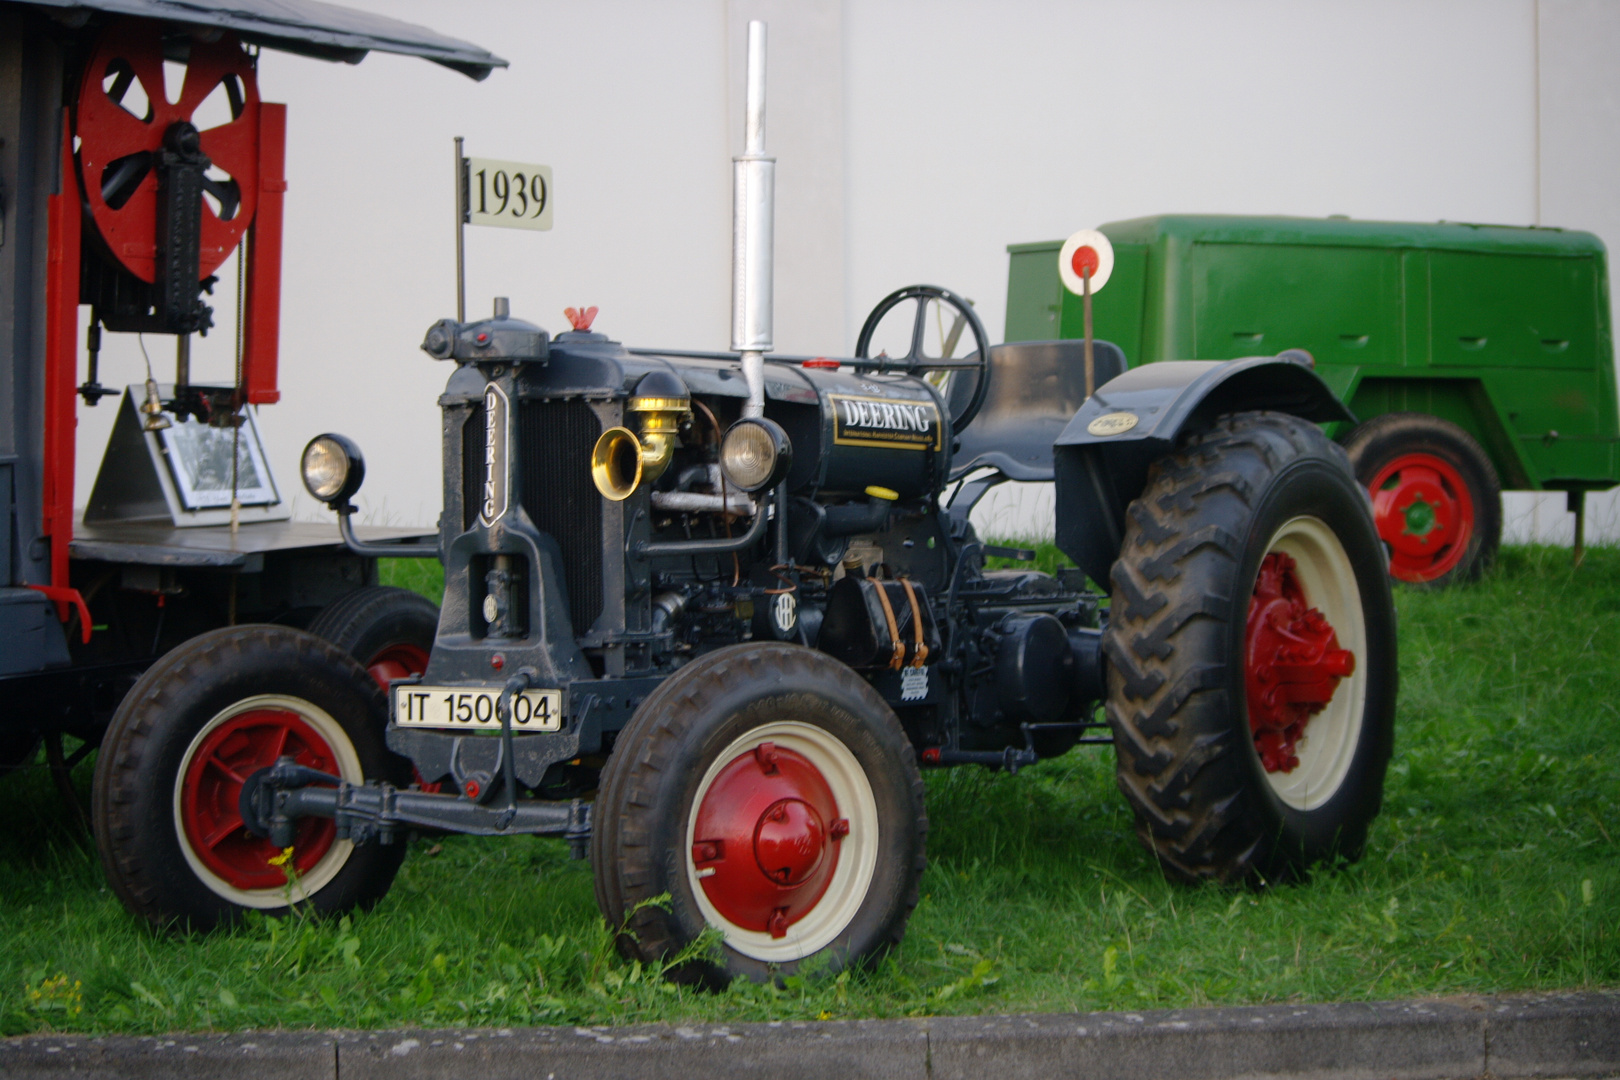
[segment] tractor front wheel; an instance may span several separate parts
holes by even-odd
[[[739,973],[757,981],[791,973],[812,957],[825,957],[830,971],[869,962],[898,942],[917,899],[927,825],[920,776],[911,746],[893,712],[856,673],[822,653],[785,643],[724,648],[694,661],[661,684],[621,733],[606,767],[593,815],[592,853],[599,903],[626,956],[646,962],[669,961],[710,927],[719,931],[718,950],[674,971],[674,977],[721,986]]]
[[[1357,859],[1381,804],[1384,777],[1392,747],[1396,684],[1395,617],[1384,556],[1367,505],[1341,450],[1310,423],[1279,414],[1249,413],[1224,418],[1155,465],[1144,493],[1130,507],[1122,552],[1112,571],[1113,593],[1105,646],[1110,663],[1107,713],[1116,743],[1118,785],[1135,810],[1138,833],[1168,876],[1187,882],[1291,878],[1326,858]]]
[[[281,914],[293,905],[329,914],[369,906],[386,893],[405,855],[404,843],[355,845],[337,837],[333,820],[309,817],[300,821],[290,853],[245,827],[238,804],[248,778],[286,754],[302,764],[358,785],[370,777],[404,785],[409,769],[383,745],[384,697],[371,675],[349,656],[312,634],[283,627],[252,625],[217,630],[190,640],[155,663],[124,699],[101,745],[93,793],[93,822],[97,844],[110,885],[128,909],[160,928],[181,927],[203,930],[234,921],[249,909]]]

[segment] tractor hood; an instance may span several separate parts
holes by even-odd
[[[479,81],[495,67],[507,67],[507,61],[475,45],[399,20],[312,0],[30,0],[34,7],[57,9],[56,16],[80,26],[91,11],[154,19],[176,23],[233,30],[247,43],[328,60],[357,64],[371,50],[426,58]]]

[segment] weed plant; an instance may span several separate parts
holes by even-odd
[[[618,956],[595,908],[588,864],[570,861],[561,841],[417,838],[393,890],[373,911],[335,920],[250,918],[238,929],[207,935],[154,934],[126,914],[105,886],[92,843],[62,806],[41,766],[13,775],[0,792],[0,1027],[6,1032],[622,1023],[803,1019],[1389,998],[1620,986],[1620,549],[1594,549],[1576,571],[1566,549],[1510,547],[1484,582],[1440,593],[1398,589],[1402,678],[1396,754],[1365,858],[1299,884],[1247,890],[1170,887],[1134,836],[1130,814],[1114,786],[1110,750],[1085,747],[1011,777],[972,767],[929,774],[930,864],[904,946],[869,973],[793,977],[774,987],[739,982],[723,993],[694,992]],[[389,579],[437,593],[436,565],[407,562],[386,568]],[[75,778],[87,791],[89,764]]]

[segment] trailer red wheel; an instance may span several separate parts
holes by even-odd
[[[201,224],[199,280],[213,273],[236,246],[254,218],[259,194],[259,98],[253,62],[233,33],[226,32],[210,42],[189,36],[183,40],[188,53],[183,84],[170,92],[165,83],[163,23],[148,19],[115,20],[103,31],[85,68],[77,100],[75,126],[86,207],[112,256],[136,277],[151,283],[156,275],[157,175],[153,160],[163,148],[164,136],[176,123],[209,122],[197,109],[220,91],[230,118],[200,132],[200,146],[214,166],[202,185],[214,201],[205,200]]]
[[[271,861],[282,854],[267,839],[246,831],[238,806],[243,785],[254,772],[272,765],[284,754],[307,766],[360,784],[364,778],[356,751],[341,726],[324,711],[306,701],[283,695],[261,695],[234,703],[207,722],[185,751],[174,789],[175,817],[182,852],[194,871],[219,894],[250,908],[284,907],[288,877],[282,866]],[[318,891],[341,869],[353,848],[347,841],[336,842],[335,824],[329,819],[307,818],[299,823],[292,862],[300,890]]]
[[[1500,486],[1493,467],[1479,444],[1457,425],[1425,413],[1391,413],[1378,416],[1355,428],[1344,440],[1356,477],[1369,489],[1378,536],[1389,547],[1391,577],[1408,584],[1438,586],[1475,578],[1493,558],[1501,537]]]
[[[1373,498],[1374,516],[1380,536],[1391,547],[1391,574],[1398,580],[1415,583],[1429,582],[1454,570],[1465,556],[1474,531],[1476,514],[1469,488],[1457,470],[1444,460],[1429,453],[1410,453],[1396,458],[1377,472],[1368,485]]]

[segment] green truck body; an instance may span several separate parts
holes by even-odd
[[[1093,300],[1095,336],[1120,344],[1131,364],[1174,359],[1220,360],[1304,348],[1316,359],[1316,370],[1362,421],[1393,412],[1431,414],[1461,427],[1485,450],[1503,488],[1587,491],[1620,484],[1620,447],[1605,247],[1595,235],[1577,231],[1454,224],[1416,224],[1304,218],[1165,215],[1102,225],[1116,256],[1111,278]],[[1057,264],[1061,241],[1011,245],[1006,341],[1077,338],[1083,335],[1082,300],[1062,287]]]

